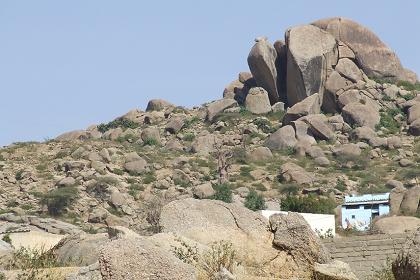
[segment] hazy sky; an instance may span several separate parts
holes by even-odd
[[[367,26],[379,35],[391,48],[395,50],[406,67],[420,73],[419,37],[420,21],[420,1],[337,1],[278,1],[237,1],[219,0],[203,1],[193,0],[189,1],[101,0],[0,0],[0,145],[6,145],[16,141],[41,140],[54,137],[65,131],[85,128],[91,124],[109,121],[133,108],[145,108],[148,100],[154,98],[163,98],[179,105],[190,106],[221,98],[224,86],[237,77],[237,73],[248,69],[246,59],[255,37],[265,35],[272,41],[283,38],[285,29],[290,26],[307,23],[324,17],[343,16],[353,19]]]

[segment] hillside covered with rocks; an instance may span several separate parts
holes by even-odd
[[[391,215],[420,217],[420,84],[415,73],[403,67],[396,54],[368,29],[348,19],[330,18],[287,29],[284,39],[272,43],[265,37],[256,38],[248,57],[249,72],[241,72],[223,91],[221,99],[192,108],[184,108],[160,99],[150,100],[145,111],[137,108],[108,123],[93,125],[84,130],[72,131],[41,143],[34,142],[16,143],[0,149],[0,216],[2,233],[30,230],[66,236],[53,250],[55,256],[72,268],[66,279],[342,279],[359,279],[346,263],[333,261],[318,237],[298,214],[274,215],[268,222],[256,211],[265,209],[334,214],[340,227],[340,208],[344,195],[391,192]],[[418,230],[405,251],[393,267],[396,279],[420,279],[418,240]],[[7,266],[14,250],[4,242],[0,260],[8,277],[16,277],[11,271],[24,268]],[[201,261],[216,251],[223,252],[229,261],[216,269]]]

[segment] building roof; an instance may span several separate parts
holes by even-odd
[[[359,204],[363,204],[382,203],[389,202],[389,199],[390,193],[384,193],[380,194],[368,194],[360,196],[345,196],[344,206],[345,205]]]

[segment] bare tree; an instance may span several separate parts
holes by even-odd
[[[160,218],[162,210],[164,203],[164,199],[160,196],[155,196],[147,203],[146,218],[147,222],[151,225],[151,229],[153,233],[158,233],[161,231]]]
[[[217,165],[219,177],[218,179],[220,185],[221,184],[228,182],[228,170],[231,165],[230,160],[233,156],[233,152],[231,150],[225,149],[221,145],[215,144],[214,147],[216,152],[216,156],[218,161],[218,165]]]

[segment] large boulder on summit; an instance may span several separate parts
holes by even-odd
[[[319,93],[321,100],[324,92],[325,84],[328,75],[332,70],[333,66],[337,64],[338,56],[337,46],[335,38],[330,34],[312,25],[304,25],[289,29],[286,33],[286,41],[288,46],[287,59],[287,98],[289,105],[294,105],[307,97],[315,93]]]
[[[292,258],[285,251],[280,251],[272,246],[272,233],[267,230],[267,222],[263,216],[246,208],[240,204],[230,203],[214,200],[199,200],[188,198],[185,199],[173,201],[163,207],[160,221],[163,232],[172,232],[176,235],[180,235],[204,245],[209,245],[215,242],[223,241],[232,243],[237,255],[237,260],[244,268],[249,279],[260,279],[257,277],[282,278],[287,278],[294,275],[300,274],[300,270]],[[246,279],[238,277],[238,279]]]
[[[343,107],[342,112],[343,119],[350,125],[361,126],[359,127],[366,126],[375,129],[375,127],[380,121],[380,116],[379,111],[367,104],[363,104],[359,102],[352,102]]]
[[[273,245],[277,248],[284,250],[290,254],[296,262],[303,266],[310,266],[316,263],[325,263],[330,261],[330,255],[320,240],[305,220],[301,214],[289,212],[287,215],[281,214],[273,214],[269,219],[271,229],[274,233]]]
[[[272,45],[268,41],[266,37],[260,37],[255,40],[256,42],[249,54],[248,59],[248,64],[251,72],[258,86],[264,88],[268,92],[271,104],[274,104],[279,101],[284,101],[279,98],[277,86],[277,71],[275,63],[276,61],[277,55],[276,51]]]
[[[406,80],[414,83],[417,79],[413,73],[403,68],[396,54],[389,48],[371,31],[367,28],[351,20],[340,17],[336,17],[334,18],[330,18],[318,20],[312,24],[330,33],[338,40],[346,44],[354,52],[357,63],[361,68],[369,77],[382,78],[393,78],[396,80]]]
[[[265,143],[266,148],[267,147],[271,150],[279,150],[296,147],[295,146],[297,142],[294,129],[291,125],[287,125],[282,127],[272,134],[269,137]]]
[[[147,106],[146,111],[160,111],[164,110],[168,108],[175,107],[175,105],[167,101],[160,99],[153,99],[149,101]]]
[[[245,106],[247,110],[254,114],[265,114],[270,112],[271,111],[271,107],[270,102],[267,91],[264,89],[260,87],[255,87],[250,89],[245,101]]]
[[[101,247],[99,261],[101,274],[103,280],[135,280],[139,279],[160,280],[178,280],[197,279],[194,267],[185,263],[166,250],[147,239],[143,237],[139,238],[121,239],[110,242]]]
[[[392,270],[396,280],[416,280],[420,279],[420,226],[415,233],[407,240],[397,258],[392,264]]]

